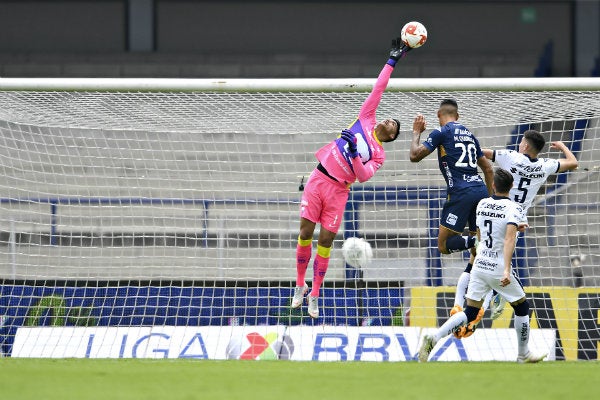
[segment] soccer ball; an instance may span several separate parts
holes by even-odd
[[[362,238],[354,237],[350,237],[345,240],[342,247],[342,251],[345,262],[351,266],[357,268],[365,267],[369,264],[372,258],[373,254],[371,246],[367,241]]]
[[[411,48],[417,48],[421,46],[426,42],[427,38],[427,31],[425,27],[422,23],[416,21],[412,21],[404,25],[401,31],[401,38],[402,42]]]

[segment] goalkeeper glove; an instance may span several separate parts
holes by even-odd
[[[399,59],[407,52],[411,49],[411,48],[403,43],[400,37],[392,40],[392,47],[390,53],[389,59],[386,63],[394,67]]]
[[[356,139],[354,133],[347,129],[343,129],[340,137],[348,143],[348,149],[350,157],[353,158],[357,157],[359,155],[358,152],[356,143]]]

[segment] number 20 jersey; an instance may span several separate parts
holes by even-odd
[[[528,156],[513,150],[495,150],[492,159],[499,166],[512,174],[514,178],[514,183],[509,195],[511,199],[522,206],[526,214],[540,188],[547,179],[549,175],[557,173],[560,167],[559,161],[554,159],[548,159],[540,158],[532,159]]]
[[[465,188],[476,186],[484,186],[483,180],[478,174],[477,159],[484,156],[478,141],[472,133],[463,125],[456,122],[450,122],[439,129],[433,130],[422,144],[432,151],[437,148],[438,152],[438,160],[439,168],[446,182],[448,195]]]

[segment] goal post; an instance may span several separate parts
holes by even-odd
[[[531,228],[519,242],[514,263],[532,300],[534,327],[554,331],[556,359],[597,359],[600,299],[600,165],[600,78],[547,78],[391,79],[378,110],[378,120],[393,117],[401,122],[400,138],[385,146],[387,161],[371,181],[353,186],[340,233],[336,239],[320,303],[322,318],[311,320],[304,307],[296,312],[288,309],[295,278],[295,249],[299,226],[299,189],[316,165],[314,152],[354,120],[375,79],[140,79],[0,78],[0,337],[3,354],[18,356],[132,356],[135,346],[106,331],[123,327],[207,329],[219,336],[230,335],[237,325],[329,330],[372,327],[407,329],[435,327],[447,317],[457,278],[466,265],[467,254],[440,255],[437,249],[438,220],[446,189],[434,153],[416,165],[408,160],[412,121],[418,112],[428,120],[428,131],[437,126],[436,112],[441,100],[452,96],[459,104],[460,121],[472,130],[484,148],[514,148],[526,128],[540,130],[549,142],[563,140],[580,161],[578,170],[553,176],[540,191],[529,217]],[[373,262],[359,271],[345,265],[340,254],[343,237],[362,236],[372,244]],[[484,319],[482,333],[510,328],[511,312],[494,322]],[[60,341],[70,335],[82,344],[75,353],[59,353]],[[81,336],[78,329],[103,329],[104,340],[119,344],[115,350],[100,346],[98,331]],[[541,157],[558,158],[561,153],[546,146]],[[56,327],[54,336],[35,327]],[[99,345],[105,352],[93,353]]]

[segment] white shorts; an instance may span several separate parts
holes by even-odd
[[[511,303],[525,297],[525,293],[519,280],[515,276],[511,274],[510,279],[510,284],[504,287],[500,285],[501,277],[496,276],[472,270],[468,286],[466,297],[477,302],[483,300],[487,293],[492,289],[496,291],[510,303]]]

